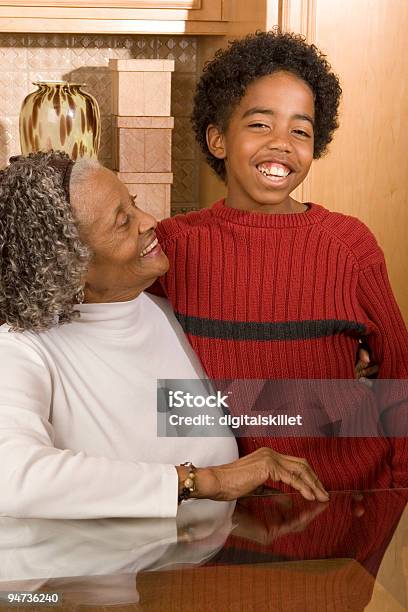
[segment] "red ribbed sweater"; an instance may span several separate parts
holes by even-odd
[[[170,261],[170,270],[162,280],[162,285],[188,338],[211,379],[353,379],[358,336],[367,336],[375,362],[380,365],[380,378],[408,378],[408,333],[390,287],[383,254],[374,237],[364,224],[352,217],[328,211],[320,205],[310,204],[307,212],[290,214],[265,214],[236,210],[219,201],[211,208],[167,219],[158,225],[158,237]],[[408,439],[360,438],[292,438],[238,438],[241,454],[246,454],[261,446],[271,446],[279,452],[307,458],[328,489],[383,488],[396,485],[407,486]]]

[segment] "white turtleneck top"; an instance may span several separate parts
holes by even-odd
[[[39,333],[12,333],[5,324],[0,330],[0,514],[18,517],[71,518],[128,517],[171,517],[177,514],[178,479],[175,465],[188,460],[199,466],[218,465],[238,458],[234,437],[157,438],[157,379],[197,379],[205,376],[166,300],[142,293],[136,299],[126,302],[103,304],[81,304],[79,320]]]

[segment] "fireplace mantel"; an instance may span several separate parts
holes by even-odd
[[[227,0],[58,0],[0,0],[0,31],[5,32],[79,33],[142,34],[180,34],[203,35],[224,35],[227,31]]]

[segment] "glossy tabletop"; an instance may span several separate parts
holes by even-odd
[[[331,493],[330,501],[325,504],[303,500],[299,494],[284,495],[270,494],[245,498],[238,503],[218,503],[205,500],[187,502],[180,508],[177,519],[103,519],[91,521],[71,520],[0,519],[0,610],[114,610],[118,612],[141,610],[156,612],[234,612],[269,611],[284,612],[357,611],[400,612],[408,610],[408,513],[405,507],[408,489]]]

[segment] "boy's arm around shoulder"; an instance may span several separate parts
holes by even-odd
[[[167,218],[159,222],[156,229],[156,234],[163,250],[166,254],[169,260],[169,272],[158,279],[155,282],[147,291],[160,297],[167,297],[171,300],[172,294],[171,285],[169,288],[169,275],[175,274],[177,270],[184,267],[188,257],[187,248],[187,243],[190,237],[199,231],[199,228],[203,226],[211,217],[210,209],[204,209],[199,211],[195,211],[185,214],[181,214]]]
[[[161,247],[169,259],[168,247],[168,243],[173,237],[177,236],[181,228],[180,228],[176,218],[169,217],[159,222],[155,231]],[[167,273],[157,279],[147,290],[147,292],[160,297],[167,297],[166,285]],[[173,266],[173,261],[169,260],[169,268]]]
[[[369,330],[368,342],[373,355],[373,361],[379,365],[381,378],[403,379],[408,378],[408,333],[389,281],[384,255],[375,237],[366,225],[356,218],[338,213],[332,213],[325,219],[324,228],[337,240],[344,245],[353,259],[356,272],[357,282],[356,290],[358,303],[369,322]]]
[[[336,240],[343,245],[354,259],[359,269],[363,268],[370,264],[384,259],[382,251],[374,235],[368,227],[360,220],[355,217],[336,212],[330,212],[325,218],[322,224],[323,229]]]
[[[408,487],[408,355],[408,331],[392,290],[383,253],[372,233],[361,222],[357,222],[362,239],[355,244],[353,250],[356,255],[359,268],[358,274],[357,293],[359,303],[371,323],[370,333],[368,339],[375,363],[379,364],[379,378],[389,380],[384,382],[381,397],[383,413],[382,418],[385,433],[389,432],[391,449],[391,463],[394,487]]]
[[[392,449],[392,455],[391,460],[394,485],[400,487],[408,487],[408,342],[408,333],[402,316],[392,291],[388,276],[385,262],[383,258],[377,262],[370,265],[360,271],[358,284],[359,300],[368,317],[373,324],[371,333],[369,337],[369,343],[373,353],[373,360],[379,364],[379,378],[390,379],[383,383],[384,387],[380,394],[383,426],[386,434],[390,435],[390,442]]]
[[[374,360],[379,366],[379,377],[385,379],[408,379],[408,331],[393,292],[390,282],[384,255],[376,240],[369,230],[365,228],[364,242],[360,248],[356,248],[358,271],[357,294],[358,302],[370,322],[370,327],[368,341],[372,351]]]
[[[358,219],[338,213],[332,213],[325,218],[324,227],[332,236],[345,246],[354,260],[357,272],[357,284],[356,288],[358,303],[369,322],[369,331],[367,339],[371,350],[373,362],[379,365],[379,378],[388,379],[383,385],[381,395],[382,408],[387,407],[382,416],[385,433],[390,432],[390,461],[394,487],[408,487],[408,439],[406,430],[408,425],[408,405],[406,388],[408,379],[408,332],[391,287],[388,276],[384,255],[371,231]]]
[[[172,240],[178,240],[195,231],[207,223],[211,221],[212,215],[210,207],[196,211],[192,211],[185,214],[178,214],[172,217],[169,217],[159,222],[156,229],[156,233],[161,244],[165,245]]]

